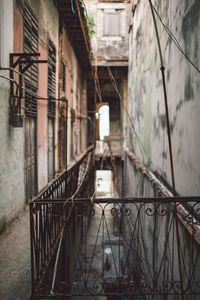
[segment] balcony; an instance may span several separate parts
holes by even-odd
[[[199,253],[200,239],[200,197],[116,198],[95,198],[93,186],[94,173],[93,158],[93,149],[89,149],[77,163],[55,180],[35,199],[30,204],[32,268],[32,299],[56,299],[60,297],[83,296],[105,296],[110,297],[114,296],[141,297],[141,299],[162,299],[187,299],[200,299],[200,257]]]

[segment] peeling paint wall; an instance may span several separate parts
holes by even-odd
[[[152,171],[162,175],[163,179],[171,186],[171,178],[167,135],[162,80],[160,68],[160,61],[154,26],[149,1],[135,1],[137,5],[133,19],[133,25],[130,34],[128,89],[128,109],[131,119],[141,143],[140,145],[128,120],[126,125],[128,129],[127,132],[128,139],[127,144],[145,163]],[[158,18],[156,18],[165,68],[169,110],[170,125],[172,141],[174,162],[176,186],[177,192],[182,195],[198,195],[200,192],[199,179],[200,181],[200,158],[199,153],[200,141],[199,94],[200,96],[199,74],[195,69],[178,50],[164,29]],[[166,1],[152,1],[163,21],[170,29],[180,44],[182,48],[198,68],[200,68],[200,38],[199,34],[200,28],[200,4],[199,0],[187,1]]]
[[[9,125],[9,101],[10,83],[7,79],[0,78],[0,145],[0,189],[0,231],[4,228],[5,224],[15,217],[24,204],[24,185],[22,184],[24,181],[24,135],[23,128],[14,128]],[[9,53],[13,52],[14,43],[13,34],[13,1],[9,0],[2,0],[0,3],[0,37],[1,41],[0,45],[1,49],[0,53],[1,57],[0,62],[2,67],[9,67]],[[0,74],[9,78],[9,71],[4,71],[0,70]]]

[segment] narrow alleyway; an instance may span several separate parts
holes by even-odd
[[[89,282],[91,281],[91,287],[92,289],[95,281],[97,284],[95,288],[100,292],[102,288],[101,284],[103,280],[111,280],[116,277],[111,251],[110,245],[109,241],[112,240],[112,250],[116,260],[117,260],[117,251],[119,238],[117,235],[115,228],[115,222],[111,212],[113,205],[106,208],[107,204],[100,204],[102,205],[95,204],[93,208],[94,210],[86,237],[86,243],[83,243],[81,251],[80,260],[79,264],[77,261],[77,269],[76,282],[81,281],[85,279]],[[96,198],[113,198],[113,183],[110,179],[110,175],[109,172],[103,171],[99,171],[99,173],[96,184],[97,184]],[[105,300],[108,298],[104,296],[90,296],[91,300]],[[88,299],[88,296],[83,296],[79,297],[73,296],[72,298],[75,300]],[[105,217],[106,223],[102,218],[102,211],[106,212],[105,213]],[[88,287],[90,290],[90,283]],[[85,249],[85,244],[87,245]]]
[[[0,300],[184,300],[200,300],[200,157],[199,153],[200,141],[200,80],[200,0],[176,0],[170,1],[140,0],[0,0],[0,171]]]
[[[18,217],[6,230],[0,237],[0,267],[1,265],[0,273],[0,300],[25,300],[29,299],[31,291],[31,279],[30,256],[30,246],[29,223],[29,211],[27,207]]]

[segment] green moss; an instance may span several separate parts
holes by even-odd
[[[86,19],[88,28],[88,32],[90,37],[95,33],[94,28],[95,25],[93,17],[86,16]]]

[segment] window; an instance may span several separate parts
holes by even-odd
[[[48,116],[52,118],[55,118],[55,102],[53,101],[51,101],[51,99],[55,99],[56,93],[56,49],[53,43],[49,40],[48,47],[48,99],[49,97],[48,106]]]
[[[118,12],[104,12],[104,36],[119,36],[121,35],[120,24],[120,13]]]
[[[54,45],[50,39],[48,42],[48,99],[49,97],[48,106],[48,181],[50,181],[54,178],[55,170],[55,124],[56,106],[55,101],[52,101],[52,99],[55,99],[56,95],[56,49]]]
[[[24,11],[24,51],[27,53],[37,53],[38,51],[38,22],[31,8],[25,2]],[[25,72],[24,76],[25,88],[26,88],[25,95],[25,99],[26,115],[32,117],[36,117],[37,115],[37,98],[33,97],[28,91],[30,91],[36,94],[38,89],[38,64],[34,64]]]
[[[33,196],[35,196],[37,192],[37,128],[37,98],[32,95],[32,93],[37,94],[38,90],[38,64],[33,64],[24,74],[24,81],[26,90],[25,93],[25,112],[26,116],[25,121],[25,146],[24,151],[25,163],[25,180],[26,200],[27,202],[32,200]],[[38,22],[31,7],[30,8],[26,2],[24,8],[24,52],[29,53],[38,53]]]

